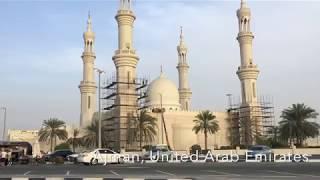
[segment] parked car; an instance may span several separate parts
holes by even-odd
[[[67,160],[67,156],[75,153],[71,152],[73,151],[67,150],[58,150],[50,154],[46,155],[44,155],[44,160],[47,161],[51,161],[58,157],[62,157],[65,160]]]
[[[273,159],[273,152],[271,148],[267,146],[263,145],[254,145],[250,147],[249,146],[247,153],[247,159],[255,159],[258,155],[262,157],[261,162],[262,160],[267,161],[267,160],[270,161]],[[265,158],[267,159],[264,159]]]
[[[178,157],[173,157],[175,156],[173,152],[169,149],[168,145],[164,144],[157,144],[159,145],[152,146],[151,150],[146,152],[143,156],[143,159],[146,160],[152,160],[165,161],[177,158]]]
[[[67,158],[68,161],[76,163],[78,162],[79,153],[73,153],[75,154],[68,155]]]
[[[86,165],[92,165],[103,164],[120,163],[124,163],[124,158],[118,153],[114,151],[109,149],[102,148],[100,149],[96,149],[92,151],[87,153],[83,153],[79,154],[78,158],[78,162],[82,163]]]
[[[29,164],[30,160],[30,157],[25,155],[20,155],[22,156],[19,156],[18,160],[20,164]]]

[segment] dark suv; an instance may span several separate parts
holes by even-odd
[[[75,153],[71,152],[73,151],[67,150],[58,150],[50,154],[44,156],[44,160],[47,161],[53,160],[54,159],[58,157],[61,157],[65,160],[67,160],[67,156]]]

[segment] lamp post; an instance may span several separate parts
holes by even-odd
[[[101,116],[101,74],[105,72],[104,71],[97,68],[94,68],[98,74],[98,111],[99,109],[98,114],[99,121],[98,119],[99,122],[98,125],[99,130],[98,128],[98,148],[101,148],[102,146],[102,132],[100,131],[102,131],[101,127],[102,129]]]
[[[4,118],[3,127],[3,131],[2,140],[5,141],[6,127],[6,120],[7,108],[6,107],[2,107],[0,108],[4,110]]]

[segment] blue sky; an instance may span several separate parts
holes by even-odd
[[[77,125],[79,121],[80,97],[78,86],[82,76],[82,61],[80,57],[82,52],[83,44],[82,34],[86,27],[87,11],[91,11],[93,26],[96,36],[96,52],[97,56],[96,65],[106,71],[108,75],[114,73],[114,66],[111,58],[117,47],[117,25],[114,18],[118,5],[118,1],[85,1],[75,0],[63,1],[0,1],[1,29],[0,58],[0,105],[8,107],[8,114],[9,128],[31,129],[40,127],[43,120],[53,116],[64,120],[69,124]],[[135,0],[134,5],[134,10],[137,17],[135,24],[134,39],[135,47],[141,59],[138,66],[138,74],[153,79],[159,75],[160,65],[164,65],[164,73],[177,84],[177,56],[176,47],[178,43],[179,31],[179,26],[184,26],[186,43],[189,49],[188,59],[190,66],[190,82],[193,93],[193,109],[225,110],[227,103],[226,93],[232,93],[237,100],[240,93],[239,81],[235,73],[240,61],[238,44],[236,40],[237,28],[236,9],[240,6],[238,1],[181,0],[177,1],[157,1]],[[320,63],[319,59],[320,21],[316,18],[320,16],[320,1],[248,1],[249,5],[252,11],[252,25],[255,36],[254,43],[254,61],[259,67],[261,72],[258,82],[258,90],[259,94],[273,97],[277,118],[281,110],[297,102],[303,102],[320,112],[319,96],[320,88]]]

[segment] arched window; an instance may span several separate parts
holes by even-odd
[[[246,98],[245,85],[243,81],[242,83],[242,97],[243,97],[242,101],[246,102]]]
[[[88,96],[88,109],[90,109],[91,103],[91,96]]]

